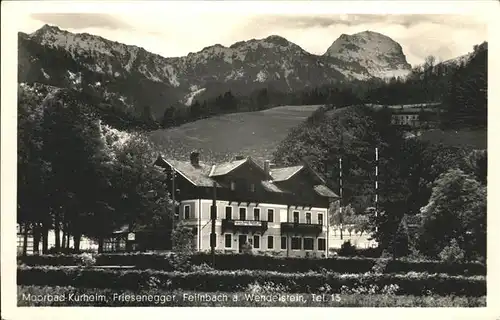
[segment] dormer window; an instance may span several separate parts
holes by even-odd
[[[230,186],[231,190],[234,191],[236,186],[234,181],[231,181]]]

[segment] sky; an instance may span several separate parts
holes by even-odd
[[[264,38],[272,34],[279,35],[300,46],[305,50],[314,54],[323,54],[333,42],[343,33],[348,34],[369,30],[384,34],[401,44],[408,61],[411,65],[422,64],[426,56],[433,55],[439,60],[445,60],[465,54],[472,51],[473,46],[487,40],[487,24],[484,17],[477,14],[466,15],[467,11],[451,14],[376,14],[328,13],[326,4],[324,11],[305,10],[301,13],[291,10],[279,10],[287,8],[280,4],[272,10],[242,10],[237,7],[223,6],[224,10],[171,10],[177,7],[171,6],[155,8],[151,5],[144,6],[137,10],[114,10],[112,14],[94,11],[66,13],[58,7],[51,11],[26,12],[17,19],[17,30],[30,34],[45,24],[55,25],[70,32],[95,34],[111,40],[142,47],[149,51],[167,57],[183,56],[215,44],[229,46],[237,41]],[[199,1],[197,7],[203,7],[203,1]]]

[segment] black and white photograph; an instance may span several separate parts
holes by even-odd
[[[304,2],[273,1],[273,11],[251,2],[248,10],[231,1],[178,3],[158,2],[133,3],[130,10],[120,10],[120,2],[79,12],[64,4],[51,10],[25,10],[15,18],[15,55],[9,63],[14,71],[10,124],[14,129],[11,153],[13,166],[4,168],[4,131],[2,135],[2,170],[14,172],[12,210],[2,212],[2,253],[8,232],[15,241],[9,244],[13,263],[8,277],[15,278],[15,292],[9,293],[18,308],[47,307],[286,307],[297,308],[451,308],[484,309],[492,306],[487,293],[487,258],[497,246],[487,238],[487,196],[488,168],[488,16],[472,12],[431,13],[329,12],[333,4],[325,1],[325,10],[290,10]],[[14,225],[4,226],[4,215],[10,215]]]

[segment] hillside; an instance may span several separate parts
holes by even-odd
[[[465,129],[453,130],[439,130],[437,129],[424,131],[419,137],[420,140],[430,142],[434,144],[441,144],[446,146],[467,148],[468,149],[487,149],[487,128],[479,129]]]
[[[172,156],[178,158],[188,158],[190,152],[195,149],[200,151],[203,158],[218,161],[227,159],[237,155],[251,156],[260,161],[270,159],[277,146],[288,134],[291,129],[299,125],[315,111],[319,106],[313,105],[311,106],[282,106],[262,111],[228,114],[200,120],[182,125],[175,128],[154,131],[150,135],[151,140]]]

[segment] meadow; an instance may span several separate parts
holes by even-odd
[[[305,106],[282,106],[261,111],[237,113],[221,115],[184,124],[178,127],[150,132],[150,139],[164,150],[166,155],[176,158],[187,158],[191,150],[199,150],[202,156],[202,160],[207,158],[216,161],[228,160],[238,154],[250,156],[259,161],[270,159],[277,146],[287,135],[291,129],[297,126],[309,117],[321,105],[309,105]]]

